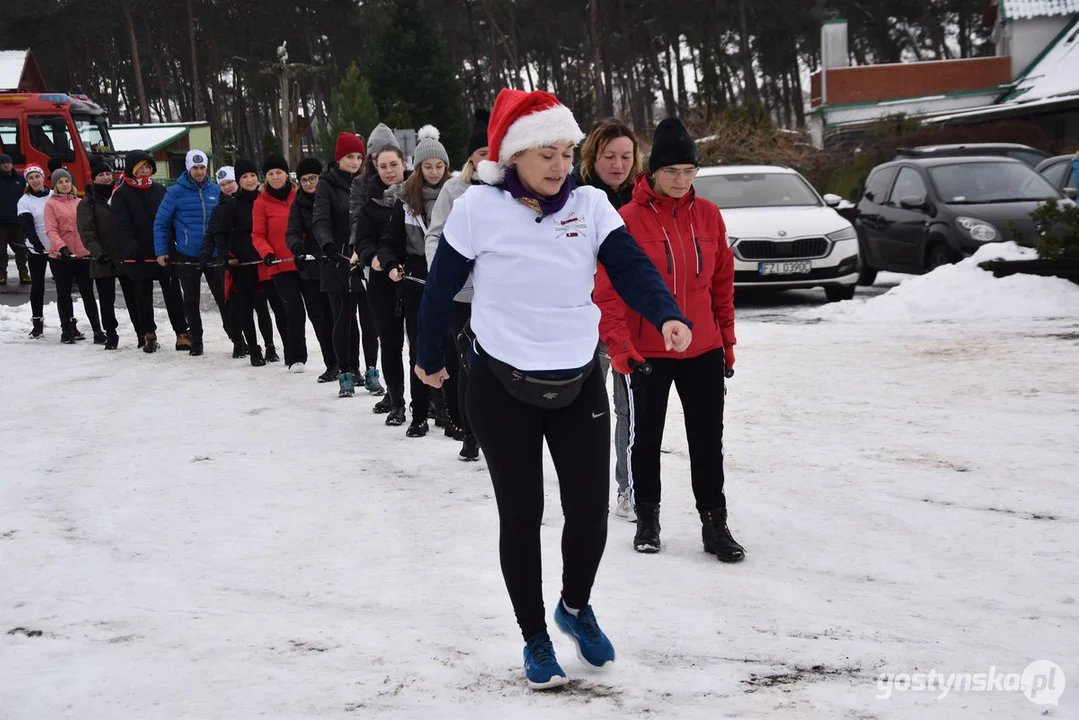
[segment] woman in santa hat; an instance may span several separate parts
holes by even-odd
[[[598,668],[614,661],[614,648],[600,628],[588,601],[607,535],[610,447],[609,403],[597,356],[599,310],[591,301],[597,261],[605,267],[619,293],[661,334],[668,348],[684,351],[691,341],[691,330],[658,271],[624,228],[624,224],[602,191],[568,183],[575,145],[584,137],[571,112],[549,93],[505,90],[498,95],[488,126],[489,156],[476,170],[485,185],[472,188],[454,204],[432,264],[420,310],[416,374],[428,384],[439,388],[446,378],[443,339],[453,319],[453,298],[473,273],[474,295],[469,334],[472,348],[466,410],[489,467],[500,517],[500,555],[504,578],[525,643],[523,669],[532,688],[550,688],[567,682],[547,632],[542,594],[540,532],[543,510],[543,444],[546,439],[559,480],[564,517],[562,594],[554,614],[555,624],[575,642],[580,658]]]

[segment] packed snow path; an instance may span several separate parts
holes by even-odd
[[[724,567],[702,552],[680,414],[673,402],[666,441],[662,554],[644,557],[631,551],[632,525],[612,515],[608,548],[593,597],[596,613],[619,653],[613,671],[585,671],[565,636],[551,632],[571,685],[547,695],[526,689],[520,665],[521,643],[498,568],[496,512],[484,465],[457,462],[458,445],[438,434],[411,440],[370,412],[373,397],[339,400],[332,385],[231,359],[212,315],[204,358],[175,353],[161,315],[167,349],[150,356],[134,350],[130,330],[122,326],[120,352],[58,344],[51,306],[46,341],[23,340],[29,309],[0,307],[0,356],[5,400],[0,520],[0,718],[568,718],[908,718],[1079,717],[1079,588],[1073,553],[1079,545],[1079,316],[980,323],[833,321],[793,324],[739,323],[738,370],[728,393],[726,450],[732,531],[748,550],[746,563]],[[1057,662],[1071,681],[1058,706],[1036,706],[1019,692],[898,693],[879,700],[881,672],[1019,672],[1039,658]],[[558,596],[560,516],[555,478],[548,472],[544,584],[549,612]]]

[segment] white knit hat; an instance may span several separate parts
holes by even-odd
[[[215,177],[218,184],[229,181],[236,182],[234,166],[223,166],[217,170]]]
[[[193,149],[188,151],[185,158],[185,164],[186,170],[190,171],[194,166],[207,166],[208,164],[207,154],[203,151],[197,149]]]

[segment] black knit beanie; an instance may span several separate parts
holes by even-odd
[[[490,113],[487,109],[481,108],[477,108],[474,115],[475,122],[469,138],[467,153],[470,156],[478,149],[489,146],[488,135],[488,126],[490,117]]]
[[[699,155],[697,145],[686,129],[683,123],[678,118],[666,118],[656,128],[649,160],[649,172],[653,173],[662,168],[671,166],[684,164],[699,165]]]
[[[317,158],[309,157],[301,160],[298,164],[296,170],[296,174],[297,178],[301,178],[306,175],[311,174],[320,175],[323,168],[321,163]]]
[[[264,160],[262,167],[262,174],[265,175],[271,170],[278,169],[288,174],[290,170],[287,160],[281,154],[271,153]]]
[[[248,173],[254,173],[258,176],[258,169],[253,162],[244,158],[238,158],[234,164],[236,181],[238,182],[242,176]]]
[[[112,172],[112,167],[102,156],[96,156],[92,158],[90,165],[91,181],[95,180],[99,174],[107,172]]]

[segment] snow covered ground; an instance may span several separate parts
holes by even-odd
[[[495,508],[484,466],[456,461],[457,444],[437,435],[411,440],[370,412],[371,397],[342,400],[311,373],[297,376],[232,360],[210,314],[206,357],[136,352],[129,329],[115,354],[91,345],[62,346],[50,307],[46,341],[26,340],[30,309],[0,307],[3,463],[0,484],[0,718],[471,718],[896,718],[1079,717],[1079,580],[1073,556],[1079,544],[1079,288],[1041,278],[1018,289],[966,265],[907,281],[877,298],[799,311],[795,322],[741,321],[738,366],[728,394],[726,450],[732,531],[749,551],[746,563],[725,567],[703,553],[689,486],[686,447],[677,405],[672,406],[666,442],[662,554],[644,557],[631,551],[632,525],[615,517],[592,602],[619,655],[613,671],[585,671],[563,635],[553,637],[562,663],[574,680],[564,691],[540,695],[524,688],[519,639],[498,568]],[[1042,659],[1057,663],[1069,682],[1057,705],[1037,705],[1019,692],[895,692],[882,700],[880,673],[1010,673]],[[549,606],[558,598],[560,512],[552,473],[545,526],[545,586]],[[917,319],[928,296],[964,298],[929,322]],[[996,314],[972,316],[970,293]]]

